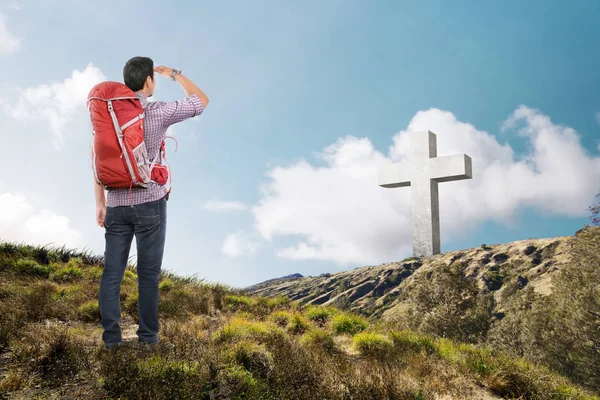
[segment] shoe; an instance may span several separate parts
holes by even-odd
[[[114,351],[118,348],[121,348],[122,346],[121,342],[117,342],[119,343],[104,343],[104,349],[110,351]]]

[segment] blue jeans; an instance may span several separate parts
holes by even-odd
[[[120,297],[121,285],[127,263],[131,245],[134,235],[136,239],[137,249],[138,297],[139,327],[137,331],[138,341],[144,343],[154,343],[158,342],[159,323],[158,318],[158,305],[159,295],[158,286],[164,250],[166,231],[166,197],[157,201],[132,206],[112,207],[107,207],[105,221],[105,238],[106,242],[104,266],[100,284],[99,297],[99,306],[101,317],[101,324],[104,330],[102,336],[103,342],[107,345],[114,345],[122,341],[122,332],[119,324],[121,319],[120,304]]]

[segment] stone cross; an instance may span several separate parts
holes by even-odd
[[[379,187],[390,188],[412,186],[413,255],[417,257],[440,254],[440,232],[438,183],[472,178],[472,162],[470,157],[464,154],[441,157],[437,158],[436,134],[429,131],[410,133],[410,161],[408,166],[404,167],[400,164],[394,164],[386,166],[379,171]]]

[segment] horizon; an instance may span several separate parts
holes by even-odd
[[[104,80],[122,81],[122,68],[129,57],[150,56],[156,64],[179,68],[209,96],[210,102],[202,115],[174,126],[170,133],[179,141],[179,151],[167,141],[167,153],[173,172],[173,190],[168,205],[168,227],[163,269],[241,288],[296,273],[312,276],[397,261],[412,256],[411,188],[379,188],[376,169],[391,162],[407,162],[409,132],[429,130],[436,134],[438,157],[465,153],[473,159],[473,179],[439,184],[441,253],[527,239],[572,235],[590,221],[588,208],[600,190],[600,100],[591,89],[600,82],[599,61],[594,41],[600,34],[592,0],[570,4],[546,1],[458,4],[436,1],[414,4],[383,1],[375,4],[357,1],[237,3],[234,7],[204,2],[183,1],[173,8],[154,1],[134,1],[98,4],[43,0],[34,6],[26,1],[11,1],[0,6],[0,57],[4,63],[0,104],[0,135],[8,145],[0,185],[0,240],[38,245],[49,243],[104,254],[104,230],[96,226],[89,148],[92,130],[84,100],[93,85]],[[179,85],[159,75],[153,100],[176,100],[186,96]],[[141,34],[131,37],[125,30],[143,6],[145,16],[135,23]]]

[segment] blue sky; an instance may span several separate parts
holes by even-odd
[[[377,168],[389,162],[406,162],[408,132],[429,129],[437,134],[438,156],[465,153],[473,157],[473,180],[440,184],[442,252],[535,237],[571,235],[589,221],[587,208],[600,188],[600,99],[597,95],[600,61],[596,44],[600,31],[596,1],[420,1],[290,1],[178,2],[136,1],[14,0],[0,4],[0,134],[9,151],[2,156],[5,174],[0,179],[0,239],[63,244],[103,251],[103,230],[94,225],[94,205],[88,151],[91,135],[85,100],[90,87],[101,80],[122,80],[122,66],[133,55],[151,56],[157,64],[181,68],[212,100],[202,116],[172,127],[180,148],[167,147],[175,181],[169,206],[168,235],[163,268],[241,287],[294,272],[311,275],[398,260],[411,255],[410,188],[384,189],[377,186]],[[154,99],[175,100],[185,95],[176,83],[160,78]]]

